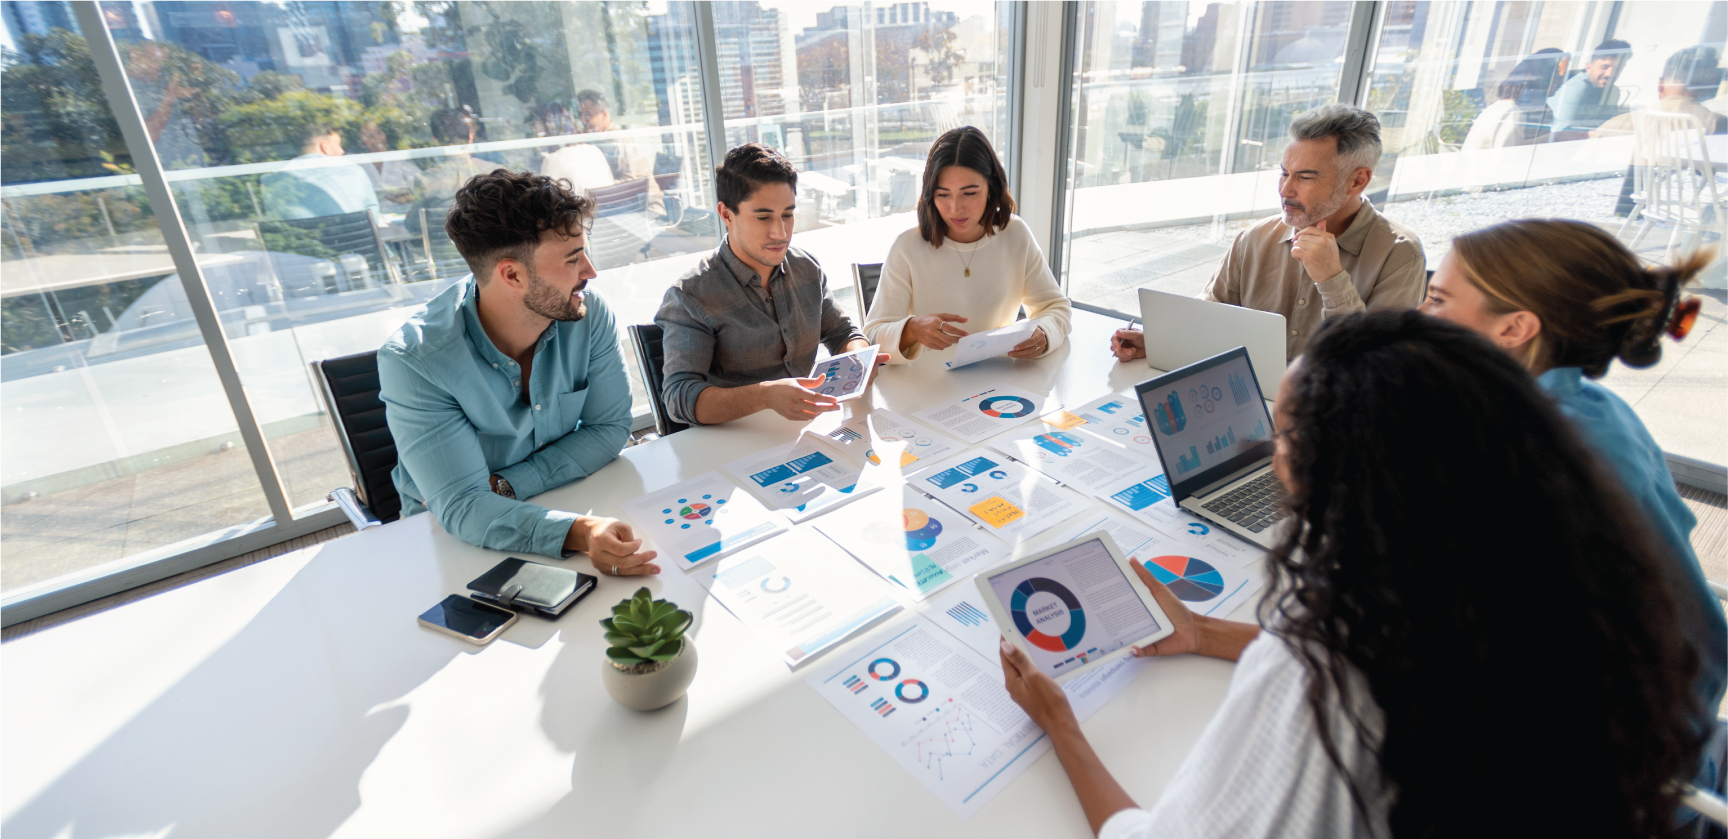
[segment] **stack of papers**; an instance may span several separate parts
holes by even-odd
[[[786,514],[795,521],[801,521],[872,491],[874,486],[860,486],[861,471],[859,467],[838,454],[814,435],[801,435],[797,441],[760,452],[728,463],[726,467],[755,497],[768,507]]]

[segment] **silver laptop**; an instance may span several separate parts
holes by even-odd
[[[1191,514],[1217,524],[1237,536],[1268,549],[1274,545],[1277,526],[1287,515],[1284,505],[1285,493],[1272,469],[1273,423],[1246,348],[1238,347],[1136,385],[1136,391],[1169,483],[1174,503]]]
[[[1174,370],[1238,346],[1245,346],[1256,373],[1275,395],[1286,365],[1286,320],[1282,315],[1148,289],[1140,289],[1139,293],[1148,364],[1158,370]]]

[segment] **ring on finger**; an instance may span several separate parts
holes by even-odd
[[[619,567],[614,564],[611,570],[611,574],[615,576],[619,574]]]

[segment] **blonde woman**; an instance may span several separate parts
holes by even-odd
[[[890,356],[890,364],[915,360],[925,348],[945,351],[963,337],[1014,323],[1022,307],[1035,326],[1032,335],[1008,353],[1013,358],[1040,358],[1063,344],[1070,328],[1071,310],[1028,226],[1016,214],[1003,166],[983,132],[969,125],[945,133],[936,140],[927,158],[922,195],[917,205],[918,227],[901,235],[890,249],[864,328],[865,336]]]

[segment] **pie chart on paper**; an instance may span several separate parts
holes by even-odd
[[[1225,586],[1223,575],[1213,566],[1197,558],[1178,556],[1161,556],[1147,560],[1144,564],[1156,579],[1167,587],[1183,601],[1192,602],[1203,602],[1214,598],[1223,593]]]

